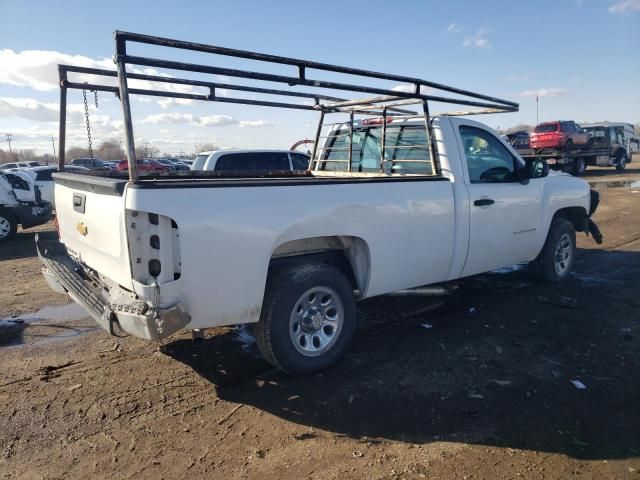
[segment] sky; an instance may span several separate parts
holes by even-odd
[[[640,123],[640,0],[462,1],[377,0],[332,2],[272,1],[114,1],[105,2],[0,0],[0,148],[8,149],[5,133],[11,133],[13,149],[34,149],[39,153],[52,153],[52,138],[57,146],[59,93],[56,64],[63,63],[113,69],[113,30],[129,31],[416,77],[518,102],[520,112],[477,116],[493,128],[506,128],[521,123],[536,124],[536,96],[540,121],[561,119],[582,122],[605,120]],[[223,148],[289,148],[295,140],[314,137],[318,113],[222,103],[179,101],[137,95],[131,99],[136,146],[148,142],[166,154],[192,154],[207,142]],[[129,53],[221,66],[295,75],[293,68],[138,45]],[[97,110],[89,95],[92,136],[96,144],[114,138],[123,138],[122,113],[118,99],[113,94],[99,93]],[[67,146],[87,146],[81,91],[69,91]],[[233,78],[181,74],[193,78],[244,85],[251,81]],[[373,82],[380,87],[403,89],[403,84]],[[176,76],[177,72],[156,70],[148,73]],[[330,79],[326,73],[312,72],[316,78]],[[219,95],[238,96],[232,92],[222,90]],[[129,67],[129,71],[143,71],[145,67]],[[283,85],[269,84],[262,86],[280,89]],[[267,98],[250,93],[248,98]]]

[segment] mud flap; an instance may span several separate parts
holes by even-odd
[[[603,240],[603,236],[600,230],[591,217],[596,210],[599,204],[600,199],[599,194],[596,190],[590,189],[590,205],[589,214],[586,220],[587,224],[586,232],[588,236],[590,233],[597,244],[602,244]]]

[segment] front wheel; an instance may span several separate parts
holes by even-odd
[[[616,163],[616,170],[621,171],[625,169],[626,168],[627,160],[627,156],[626,152],[620,152],[617,157],[618,157]]]
[[[255,329],[258,348],[264,357],[273,365],[290,374],[297,375],[312,374],[327,368],[336,363],[346,352],[354,331],[356,322],[356,309],[352,286],[346,277],[338,270],[325,264],[305,264],[283,268],[278,271],[268,280],[260,320]]]
[[[3,208],[0,208],[0,244],[11,239],[15,236],[17,229],[17,223],[13,216]]]
[[[548,235],[542,250],[538,256],[530,265],[535,275],[541,280],[547,282],[556,282],[565,278],[571,272],[575,258],[575,251],[576,245],[574,225],[568,220],[564,218],[555,218],[551,224]]]

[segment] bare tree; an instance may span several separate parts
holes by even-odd
[[[105,160],[121,160],[125,158],[125,153],[123,149],[117,139],[111,139],[102,143],[99,147],[96,152],[96,157]]]
[[[72,161],[73,159],[80,158],[89,158],[89,152],[87,148],[81,147],[72,147],[67,149],[65,154],[65,158],[67,163]]]
[[[18,161],[18,156],[16,152],[11,152],[0,149],[0,164],[8,163],[12,163]]]

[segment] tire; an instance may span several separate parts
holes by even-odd
[[[271,364],[292,375],[306,375],[316,373],[333,365],[344,355],[352,338],[356,323],[356,309],[352,286],[346,277],[336,268],[323,264],[305,264],[281,268],[268,279],[260,320],[255,327],[257,346],[261,353]]]
[[[0,243],[2,243],[11,240],[15,235],[17,231],[17,222],[14,216],[4,208],[0,208]]]
[[[557,282],[565,278],[571,272],[575,258],[576,239],[574,226],[569,220],[560,217],[554,219],[551,224],[545,243],[539,255],[530,265],[532,271],[539,280],[550,283]]]
[[[565,150],[568,154],[569,153],[573,150],[573,141],[570,139],[569,138],[565,144]]]
[[[627,161],[627,156],[626,152],[622,151],[620,151],[617,156],[616,164],[615,168],[617,169],[615,170],[621,171],[625,169],[628,159]]]
[[[574,159],[572,167],[571,172],[574,176],[581,176],[585,171],[587,167],[583,157],[579,157]]]

